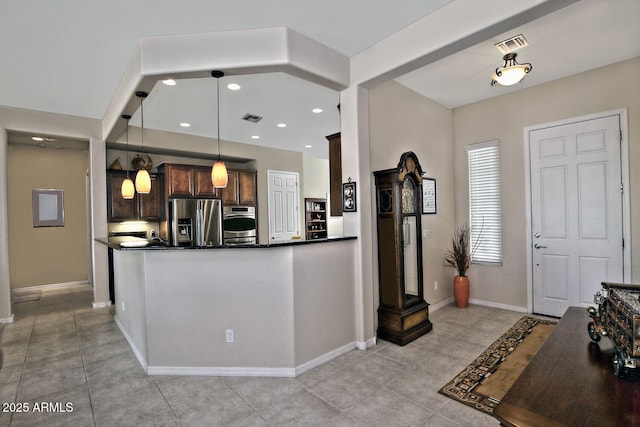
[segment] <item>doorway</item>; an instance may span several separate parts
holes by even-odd
[[[274,171],[270,170],[267,172],[268,178],[268,198],[269,220],[269,241],[291,240],[295,236],[300,236],[299,201],[299,174],[296,172]]]
[[[563,122],[540,125],[525,129],[525,151],[528,156],[528,211],[528,258],[532,299],[530,306],[531,312],[561,317],[569,306],[587,306],[593,304],[593,296],[600,288],[603,281],[623,282],[629,275],[629,251],[624,248],[625,233],[628,233],[628,199],[623,190],[628,177],[626,146],[623,130],[626,117],[622,111],[574,119]]]

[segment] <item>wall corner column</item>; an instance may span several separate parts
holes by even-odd
[[[356,339],[360,350],[372,346],[375,342],[376,319],[375,314],[374,264],[375,254],[374,248],[373,211],[374,206],[370,162],[368,108],[368,90],[360,86],[352,86],[341,92],[340,101],[341,109],[342,179],[344,183],[350,178],[357,183],[357,212],[343,212],[344,235],[354,235],[358,237],[354,257],[354,281],[356,329]]]
[[[8,138],[6,130],[0,127],[0,227],[0,322],[10,323],[13,322],[14,317],[12,309],[9,262],[9,244],[8,211],[7,207],[8,193],[8,178],[7,174],[8,166]]]

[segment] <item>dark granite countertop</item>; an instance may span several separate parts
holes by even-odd
[[[158,240],[154,241],[138,238],[131,238],[125,239],[113,237],[108,238],[104,237],[95,239],[96,241],[113,249],[122,250],[178,250],[191,249],[206,250],[227,249],[268,248],[309,244],[316,244],[347,240],[356,240],[357,236],[343,236],[339,237],[330,237],[322,239],[305,240],[303,239],[280,241],[274,241],[267,244],[231,245],[215,246],[168,246],[163,242]]]

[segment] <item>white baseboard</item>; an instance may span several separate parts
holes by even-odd
[[[73,282],[55,283],[53,284],[39,285],[27,287],[13,288],[12,291],[27,291],[46,290],[57,289],[69,286],[88,285],[92,284],[88,281],[71,281]]]
[[[481,300],[475,299],[469,299],[469,303],[478,305],[485,306],[507,310],[513,311],[517,312],[528,313],[527,307],[516,306],[498,303],[490,301]]]
[[[180,367],[148,366],[146,370],[148,375],[163,375],[186,376],[236,376],[259,377],[296,377],[296,370],[293,368],[277,368],[243,367]]]
[[[352,342],[322,355],[310,361],[304,363],[300,365],[295,368],[295,376],[300,375],[308,371],[340,356],[358,347],[357,346],[356,342]]]
[[[435,304],[430,304],[429,307],[429,311],[432,312],[436,311],[439,309],[449,305],[455,302],[455,298],[454,297],[450,297],[450,298]]]
[[[12,313],[10,317],[6,318],[2,318],[0,319],[0,323],[6,323],[4,324],[13,323],[15,319],[15,314]]]
[[[103,302],[92,302],[92,306],[94,309],[99,308],[109,307],[112,305],[111,301],[107,301]]]
[[[133,340],[127,332],[123,325],[119,320],[117,316],[114,316],[114,320],[116,324],[122,333],[129,344],[134,354],[145,371],[148,375],[148,365],[146,359],[138,349]]]
[[[356,348],[359,350],[367,350],[367,349],[375,346],[377,342],[377,337],[375,336],[365,341],[356,341]]]

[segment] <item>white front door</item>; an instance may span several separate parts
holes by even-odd
[[[269,233],[269,240],[289,240],[293,237],[299,235],[299,212],[298,173],[294,172],[268,171]]]
[[[593,297],[603,281],[623,282],[623,202],[621,188],[621,136],[619,115],[615,115],[529,131],[531,187],[531,225],[533,293],[533,312],[561,317],[569,306],[585,306],[593,304]]]

